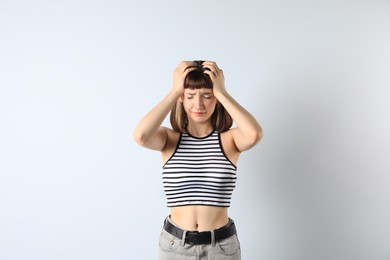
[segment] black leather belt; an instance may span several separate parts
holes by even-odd
[[[211,244],[212,240],[212,235],[210,231],[199,232],[197,231],[186,231],[185,243],[197,245],[204,244]],[[215,229],[214,232],[215,242],[228,238],[236,234],[236,230],[234,222],[230,219],[228,224],[218,229]],[[164,223],[164,229],[169,233],[177,238],[182,239],[183,237],[184,230],[177,227],[171,223],[166,219]]]

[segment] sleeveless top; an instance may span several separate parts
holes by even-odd
[[[217,130],[215,130],[206,137],[196,137],[192,136],[188,133],[181,133],[177,145],[173,154],[164,165],[162,175],[164,190],[166,194],[168,207],[192,205],[203,205],[229,207],[232,193],[235,187],[236,179],[236,171],[237,167],[227,158],[222,148],[220,134]]]

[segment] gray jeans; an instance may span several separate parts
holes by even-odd
[[[237,235],[232,236],[223,240],[204,245],[196,245],[184,243],[183,239],[176,238],[163,229],[162,228],[159,244],[159,260],[241,260],[241,253],[240,244]],[[170,221],[169,217],[167,220]]]

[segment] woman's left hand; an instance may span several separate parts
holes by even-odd
[[[201,65],[205,68],[204,73],[209,75],[213,83],[213,91],[215,96],[222,93],[222,94],[226,92],[223,71],[219,68],[215,62],[210,61],[206,61]]]

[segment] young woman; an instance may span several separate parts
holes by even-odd
[[[240,244],[238,240],[234,223],[228,216],[228,210],[236,179],[236,166],[240,153],[251,148],[259,142],[262,137],[262,129],[254,117],[229,95],[225,88],[223,71],[214,62],[206,61],[185,61],[180,63],[174,71],[173,87],[166,97],[143,118],[134,131],[134,137],[137,143],[144,147],[160,151],[163,158],[163,178],[164,188],[171,213],[165,220],[160,239],[160,260],[190,259],[231,260],[241,258]],[[160,126],[170,111],[171,128]],[[236,127],[231,128],[234,119]]]

